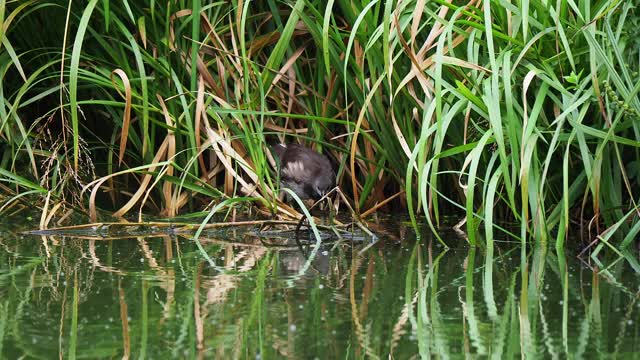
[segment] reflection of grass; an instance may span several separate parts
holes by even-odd
[[[419,277],[416,290],[411,284],[415,282],[415,277],[407,278],[407,290],[417,300],[415,315],[420,353],[424,357],[435,355],[456,358],[459,352],[491,358],[515,358],[520,352],[528,358],[546,357],[550,354],[564,358],[590,356],[603,357],[638,356],[628,326],[638,329],[638,324],[626,320],[638,313],[637,303],[640,298],[640,293],[632,291],[636,281],[631,282],[631,288],[620,282],[624,266],[617,263],[618,279],[602,277],[587,270],[583,274],[571,273],[563,254],[556,258],[540,249],[536,248],[519,267],[514,259],[507,262],[515,266],[503,269],[485,255],[484,271],[474,263],[477,256],[476,250],[470,249],[463,263],[466,270],[464,282],[457,290],[461,307],[462,328],[455,328],[451,321],[442,321],[453,314],[446,309],[453,304],[445,297],[438,278],[443,276],[441,263],[447,259],[447,254],[437,257],[428,267],[429,271],[422,282]],[[507,281],[503,284],[487,281],[487,270],[491,266],[492,279],[501,278]],[[461,333],[464,339],[462,349],[455,346],[461,342],[459,338],[442,335],[453,332]],[[621,330],[621,335],[605,335],[604,328]],[[614,304],[624,304],[624,313],[614,309]],[[496,260],[503,262],[507,259],[505,254]],[[501,302],[498,294],[506,295]],[[418,255],[416,266],[421,262]],[[577,266],[572,259],[571,267]]]
[[[38,257],[27,260],[27,262],[18,267],[12,267],[6,268],[8,269],[3,268],[0,274],[0,286],[7,286],[11,279],[24,273],[29,273],[27,272],[32,271],[43,263],[43,259]]]
[[[523,352],[528,356],[587,354],[633,356],[633,335],[639,330],[637,280],[623,261],[614,265],[604,277],[579,268],[575,260],[534,248],[521,263],[518,247],[497,246],[491,258],[484,248],[439,250],[428,236],[409,250],[383,241],[361,255],[360,248],[368,244],[342,243],[329,254],[327,267],[318,266],[301,275],[306,258],[295,250],[205,241],[201,245],[217,266],[212,269],[194,243],[164,236],[130,241],[99,242],[66,240],[58,245],[50,245],[50,257],[30,239],[2,240],[19,257],[17,263],[0,254],[0,272],[12,274],[2,288],[3,303],[0,307],[0,329],[3,357],[14,358],[24,354],[36,358],[47,358],[57,350],[65,356],[115,357],[162,357],[170,352],[177,357],[254,357],[271,358],[294,357],[344,358],[377,357],[409,358],[418,354],[428,357],[457,358],[466,353],[471,357],[512,358]],[[106,266],[94,267],[96,261]]]
[[[8,324],[9,312],[8,314],[9,308],[9,302],[10,301],[6,300],[4,302],[0,304],[0,354],[3,354],[3,348],[6,331]]]

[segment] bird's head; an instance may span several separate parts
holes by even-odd
[[[317,200],[325,196],[328,192],[332,190],[335,185],[335,175],[332,170],[330,173],[323,174],[317,177],[313,183],[312,188],[310,192],[313,199]]]

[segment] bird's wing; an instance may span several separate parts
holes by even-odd
[[[305,166],[304,162],[299,160],[300,161],[293,161],[289,162],[282,168],[281,172],[283,177],[297,182],[308,182],[312,180],[312,170]]]

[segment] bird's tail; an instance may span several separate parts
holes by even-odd
[[[274,154],[279,158],[277,159],[281,159],[283,155],[287,148],[287,145],[285,144],[280,143],[276,143],[274,144],[270,144],[271,149]]]

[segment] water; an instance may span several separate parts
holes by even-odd
[[[424,357],[513,359],[522,356],[545,358],[640,358],[640,277],[624,260],[597,274],[570,254],[563,258],[551,250],[524,249],[510,242],[497,242],[492,255],[482,248],[468,249],[463,239],[451,232],[441,234],[453,248],[447,251],[425,234],[419,244],[402,223],[389,224],[377,245],[364,250],[368,242],[325,244],[304,272],[309,248],[300,249],[293,241],[260,238],[243,232],[225,232],[202,241],[214,265],[204,259],[194,242],[178,235],[139,237],[117,240],[93,240],[64,236],[25,236],[19,232],[37,226],[6,219],[0,225],[0,358],[109,358],[334,359],[375,357],[401,359]]]

